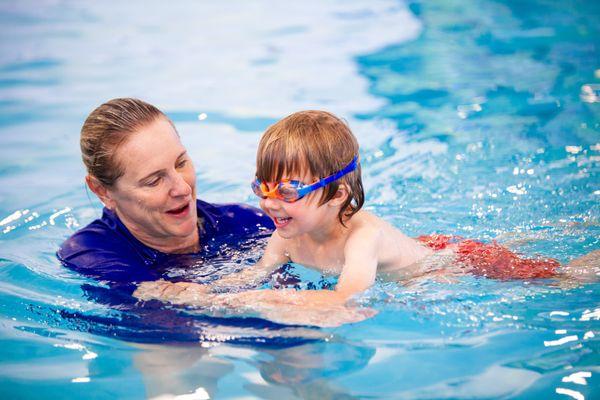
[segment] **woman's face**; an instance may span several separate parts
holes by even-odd
[[[174,252],[198,242],[196,198],[195,187],[195,172],[194,167],[173,126],[165,118],[161,117],[134,133],[117,149],[116,160],[123,169],[124,173],[111,188],[107,189],[109,200],[106,205],[115,211],[119,217],[131,232],[144,243],[160,250],[169,249]]]

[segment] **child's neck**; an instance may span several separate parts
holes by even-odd
[[[329,242],[335,241],[339,239],[345,235],[348,229],[342,225],[336,216],[336,219],[330,222],[331,223],[321,224],[318,229],[306,233],[307,239],[308,239],[316,244],[320,244],[323,245]]]

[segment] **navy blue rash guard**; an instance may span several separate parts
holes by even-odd
[[[199,222],[200,252],[184,255],[174,254],[167,254],[147,246],[133,236],[114,212],[105,208],[102,216],[77,232],[64,242],[57,252],[57,257],[66,267],[86,276],[107,284],[113,289],[120,288],[132,294],[136,283],[164,278],[168,268],[175,266],[185,267],[184,263],[190,266],[194,260],[210,258],[219,252],[223,244],[234,248],[240,245],[249,237],[270,233],[274,228],[273,222],[261,211],[251,206],[239,204],[211,204],[197,199],[197,207]]]

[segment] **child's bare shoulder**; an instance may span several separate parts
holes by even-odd
[[[388,247],[391,246],[395,248],[399,246],[407,246],[418,245],[416,241],[405,234],[386,221],[369,212],[361,210],[352,218],[354,231],[355,230],[360,233],[357,235],[364,236],[363,235],[376,238],[380,246]],[[355,221],[353,220],[357,217]]]
[[[383,232],[392,229],[397,230],[387,222],[379,217],[367,211],[361,210],[351,218],[353,226],[356,229],[366,230],[374,232],[378,231]]]
[[[387,223],[373,214],[366,211],[361,210],[350,219],[347,224],[349,228],[349,238],[373,239],[376,240],[380,239],[385,233]]]

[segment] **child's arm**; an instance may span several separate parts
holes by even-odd
[[[377,274],[378,260],[378,246],[380,239],[381,231],[373,227],[359,229],[352,233],[347,240],[344,251],[345,261],[344,267],[338,281],[335,291],[339,293],[342,297],[348,298],[356,294],[364,291],[374,284]]]
[[[248,292],[254,293],[257,299],[264,301],[271,300],[276,303],[292,303],[296,305],[305,305],[326,303],[331,304],[344,304],[353,296],[366,290],[375,283],[378,263],[378,244],[380,240],[380,232],[377,228],[365,227],[356,230],[349,235],[344,248],[344,258],[345,262],[337,284],[334,290],[305,290],[301,291],[291,290],[253,290]]]

